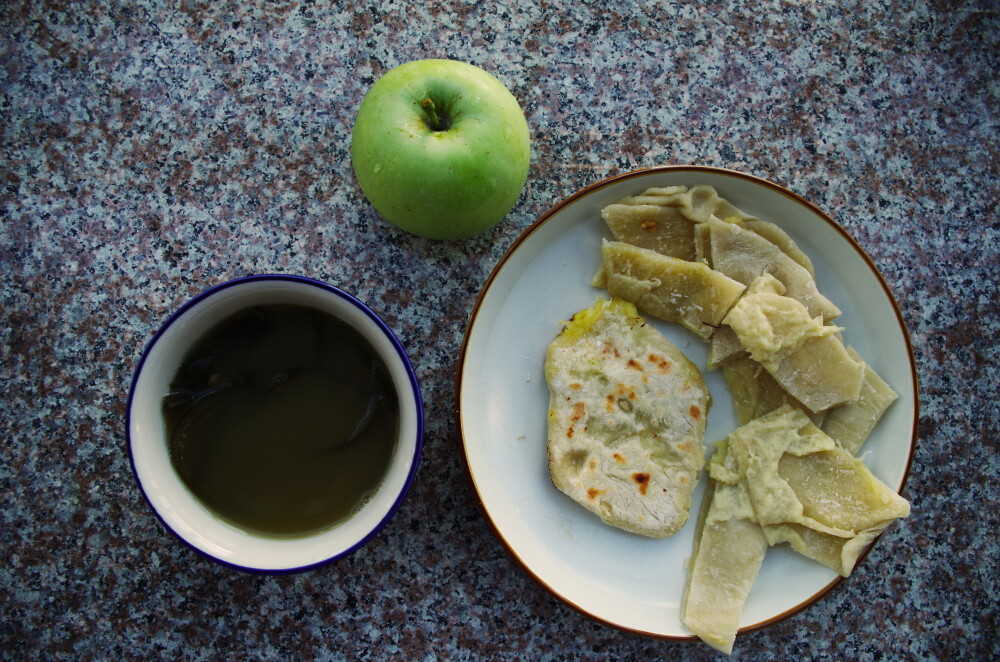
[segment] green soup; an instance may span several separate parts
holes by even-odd
[[[186,485],[209,509],[241,528],[269,536],[295,536],[319,531],[342,521],[362,506],[384,479],[395,447],[399,425],[399,404],[385,365],[368,342],[349,325],[324,312],[297,305],[265,305],[244,309],[206,332],[185,356],[162,402],[172,466]]]

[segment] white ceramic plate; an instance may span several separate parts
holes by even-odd
[[[558,598],[590,617],[619,628],[651,636],[676,639],[693,638],[679,620],[687,557],[691,554],[696,516],[675,536],[661,540],[647,539],[609,527],[552,487],[547,470],[546,439],[549,395],[543,372],[545,351],[566,320],[607,293],[589,284],[600,263],[601,237],[611,237],[598,212],[605,205],[653,186],[709,184],[744,212],[779,224],[813,260],[819,288],[844,311],[836,324],[845,327],[844,337],[900,395],[865,445],[867,466],[886,483],[902,490],[909,471],[917,423],[916,371],[905,326],[887,286],[861,248],[832,219],[806,201],[773,183],[735,172],[705,167],[675,166],[628,173],[595,184],[560,203],[527,229],[501,259],[479,296],[466,331],[458,373],[457,422],[474,491],[499,538],[523,567]],[[741,630],[760,628],[787,617],[815,601],[840,581],[837,574],[781,546],[770,549],[742,615]],[[714,402],[709,414],[706,447],[738,426],[722,370],[706,372],[707,344],[679,326],[647,318],[703,369]],[[693,501],[695,515],[707,480],[703,473]]]

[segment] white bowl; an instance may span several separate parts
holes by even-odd
[[[128,400],[127,423],[131,461],[138,482],[151,507],[167,528],[196,550],[226,565],[257,572],[276,573],[300,571],[325,564],[352,553],[373,537],[398,509],[415,476],[422,446],[423,424],[422,398],[414,370],[400,342],[380,318],[356,298],[339,289],[315,280],[291,275],[258,275],[230,281],[209,289],[185,304],[159,329],[143,353],[133,378]],[[324,531],[298,537],[268,537],[245,531],[220,518],[189,491],[172,466],[168,450],[161,402],[185,353],[212,325],[248,306],[280,303],[304,305],[322,310],[348,323],[371,343],[386,366],[396,390],[400,411],[399,436],[389,469],[377,491],[357,513]]]

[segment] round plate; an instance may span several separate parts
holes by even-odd
[[[627,173],[590,186],[553,207],[523,233],[501,259],[479,295],[464,338],[457,380],[456,419],[469,475],[481,507],[501,541],[532,576],[566,604],[606,624],[653,637],[693,639],[680,619],[687,560],[691,555],[696,517],[706,480],[704,471],[693,499],[692,517],[679,533],[667,539],[649,539],[612,528],[552,487],[547,468],[547,412],[550,397],[543,373],[546,349],[572,315],[608,293],[589,284],[600,264],[600,241],[611,236],[599,215],[603,206],[651,187],[708,184],[745,213],[779,224],[812,259],[819,289],[844,311],[835,323],[845,328],[844,337],[900,395],[865,444],[865,461],[875,475],[901,491],[908,475],[916,438],[917,382],[912,350],[899,309],[872,261],[846,232],[821,210],[778,185],[745,174],[708,167],[672,166]],[[770,548],[742,614],[741,631],[770,625],[813,603],[841,580],[834,572],[782,546]],[[702,369],[713,398],[705,440],[707,459],[713,442],[725,438],[738,424],[722,370],[705,371],[708,345],[682,327],[646,317]]]

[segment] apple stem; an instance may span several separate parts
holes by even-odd
[[[424,111],[425,119],[429,127],[434,131],[441,131],[447,128],[437,112],[434,102],[429,98],[424,98],[420,103],[420,107]]]

